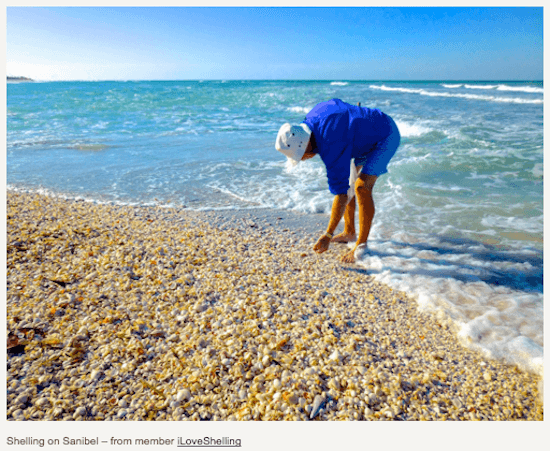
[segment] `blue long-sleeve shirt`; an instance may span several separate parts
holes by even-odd
[[[303,122],[311,129],[317,148],[313,149],[318,153],[326,167],[329,188],[331,193],[335,195],[347,193],[349,187],[350,165],[351,159],[367,154],[380,141],[386,138],[391,132],[389,117],[380,110],[351,105],[339,99],[333,99],[318,104],[309,112]]]

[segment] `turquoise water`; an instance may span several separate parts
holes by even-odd
[[[543,197],[543,86],[541,82],[254,81],[131,81],[123,82],[61,82],[9,83],[7,87],[7,189],[45,192],[52,195],[116,203],[184,206],[190,209],[228,209],[279,208],[329,214],[332,197],[328,191],[324,166],[317,157],[294,168],[286,167],[284,158],[274,150],[275,133],[283,122],[299,122],[316,103],[335,97],[365,106],[376,107],[393,116],[402,133],[402,144],[389,166],[389,173],[381,177],[374,188],[377,213],[369,242],[370,253],[360,264],[381,281],[414,295],[422,308],[438,311],[459,326],[464,342],[495,357],[504,358],[539,372],[542,365],[543,319],[542,297]]]

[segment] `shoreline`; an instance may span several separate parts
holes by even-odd
[[[58,199],[40,195],[7,192],[7,297],[8,359],[7,382],[8,419],[53,420],[202,420],[356,420],[543,420],[541,378],[505,364],[485,359],[481,354],[463,347],[449,325],[428,313],[420,313],[412,299],[377,282],[361,268],[341,265],[336,257],[344,251],[342,245],[334,245],[325,253],[317,256],[311,249],[315,235],[326,227],[326,215],[298,215],[293,212],[230,211],[200,212],[150,207],[124,207]]]

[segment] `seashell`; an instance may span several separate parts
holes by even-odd
[[[14,403],[17,404],[24,404],[28,402],[29,397],[26,393],[22,393],[15,399]]]
[[[291,405],[293,405],[298,404],[299,398],[295,393],[292,393],[282,397]]]
[[[311,409],[310,420],[314,419],[318,414],[324,403],[324,398],[320,395],[316,395],[312,404]]]
[[[78,417],[82,416],[82,417],[86,415],[86,411],[87,412],[85,407],[78,407],[75,411],[73,418],[75,419]]]
[[[329,361],[339,363],[342,358],[342,356],[339,352],[337,348],[329,357]]]
[[[35,403],[35,404],[37,407],[42,408],[48,405],[50,402],[48,398],[42,397],[43,398],[39,398]]]
[[[281,377],[281,381],[284,382],[290,378],[291,376],[291,372],[288,370],[286,369],[282,371]]]

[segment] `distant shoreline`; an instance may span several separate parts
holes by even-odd
[[[33,79],[26,77],[17,77],[7,76],[7,81],[34,81]]]

